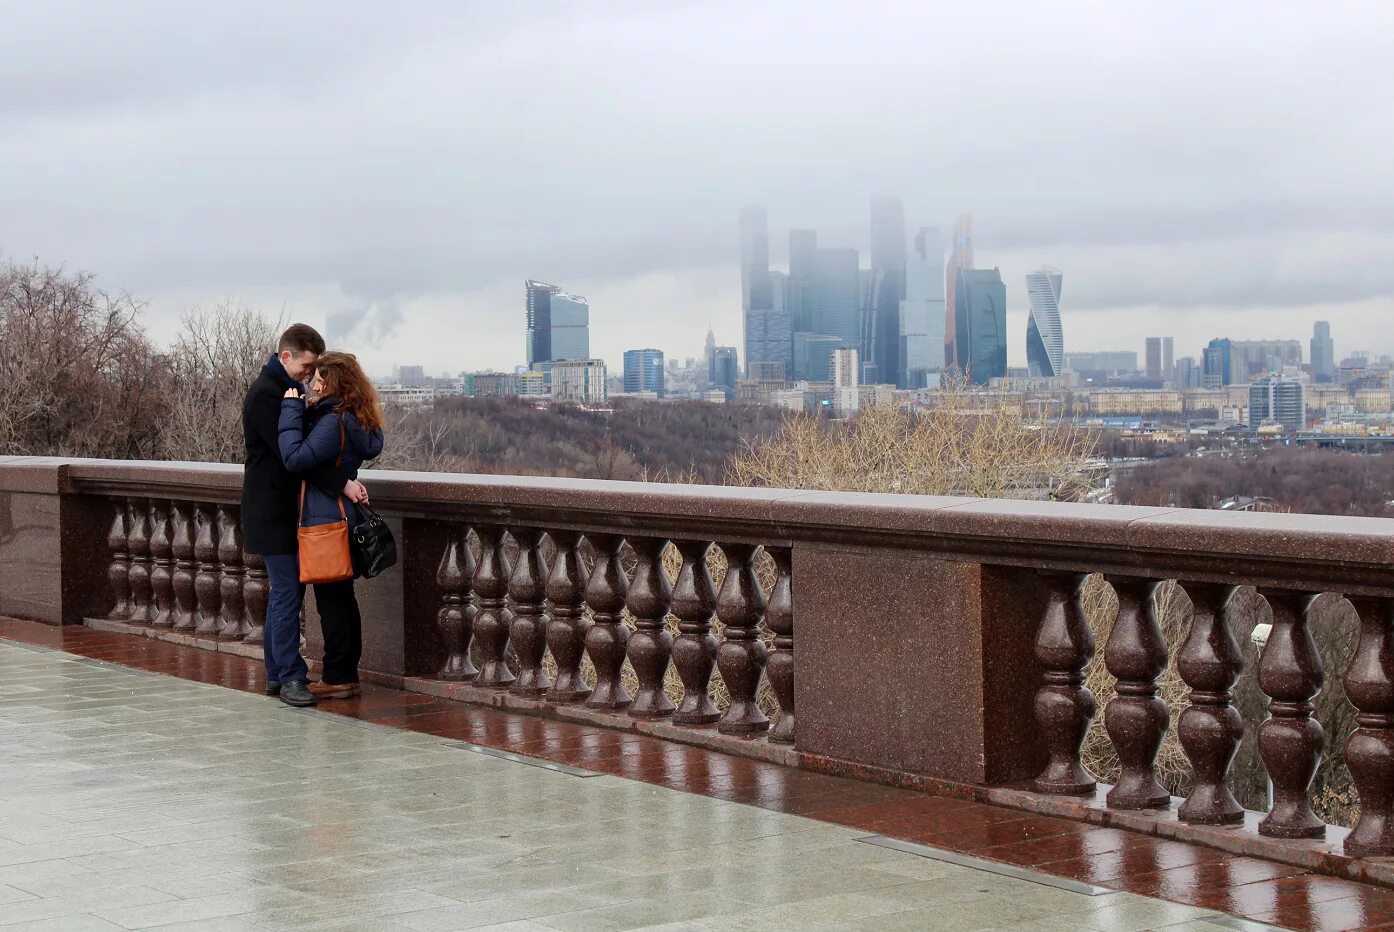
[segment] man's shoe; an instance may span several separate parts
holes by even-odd
[[[309,684],[309,691],[317,699],[350,699],[358,696],[361,691],[358,683],[338,684],[330,684],[320,681]]]
[[[312,706],[316,704],[316,697],[308,690],[308,683],[301,681],[293,681],[282,684],[279,694],[280,701],[288,705],[299,707]]]
[[[278,696],[281,691],[281,682],[274,680],[268,680],[265,687],[265,694],[268,696]]]

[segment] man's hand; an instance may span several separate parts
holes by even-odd
[[[343,493],[351,502],[358,503],[367,504],[369,500],[368,493],[365,486],[360,482],[356,480],[349,480],[344,487]]]

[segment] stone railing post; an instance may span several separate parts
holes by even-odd
[[[621,560],[621,552],[625,541],[622,536],[610,534],[586,534],[587,539],[594,550],[594,565],[585,590],[585,600],[592,613],[593,623],[585,637],[585,649],[596,671],[596,682],[585,704],[588,708],[607,709],[624,709],[632,703],[632,698],[621,682],[621,670],[625,659],[629,631],[622,621],[628,584]]]
[[[120,499],[112,499],[113,520],[107,538],[107,544],[112,560],[108,570],[108,581],[113,599],[113,606],[106,618],[114,620],[128,620],[131,613],[131,597],[129,577],[132,559],[128,547],[129,535],[125,502]]]
[[[509,532],[519,547],[518,560],[509,578],[508,589],[514,605],[510,636],[518,664],[518,674],[510,688],[512,694],[528,697],[539,697],[546,694],[552,685],[542,668],[547,645],[546,634],[549,618],[545,610],[545,589],[548,573],[542,550],[542,531],[531,527],[512,527]]]
[[[1037,660],[1044,669],[1044,685],[1038,690],[1035,703],[1036,718],[1049,752],[1049,763],[1033,784],[1038,792],[1065,795],[1084,795],[1094,792],[1097,780],[1083,768],[1080,757],[1082,744],[1096,710],[1095,696],[1084,684],[1084,671],[1093,655],[1095,646],[1082,603],[1082,592],[1088,574],[1065,572],[1042,572],[1041,576],[1048,589],[1049,595],[1036,639],[1035,652]]]
[[[1259,682],[1264,693],[1270,697],[1270,717],[1259,728],[1259,750],[1273,785],[1273,808],[1258,826],[1261,835],[1283,838],[1317,838],[1325,836],[1325,825],[1313,812],[1309,797],[1310,786],[1323,755],[1324,730],[1313,716],[1315,698],[1323,686],[1324,665],[1308,626],[1316,593],[1263,587],[1259,590],[1273,610],[1272,630],[1259,658]]]
[[[461,526],[452,530],[436,574],[437,585],[441,591],[441,606],[437,613],[437,622],[446,650],[446,658],[437,675],[440,679],[450,681],[467,681],[476,678],[478,671],[470,657],[470,647],[477,610],[470,600],[470,585],[477,567],[468,542],[469,527]]]
[[[127,502],[129,531],[128,548],[131,555],[131,564],[128,575],[132,593],[132,605],[129,620],[132,624],[149,625],[155,617],[151,576],[150,539],[152,531],[150,517],[143,501],[131,498]]]
[[[269,595],[269,583],[264,561],[261,555],[249,553],[244,550],[242,559],[248,571],[243,585],[243,597],[248,626],[243,642],[250,644],[263,644],[265,635],[265,621]]]
[[[728,563],[727,573],[717,600],[717,616],[724,624],[724,637],[718,649],[717,664],[730,698],[730,704],[718,724],[718,731],[724,734],[758,734],[769,730],[770,722],[758,705],[758,692],[767,659],[767,648],[759,636],[765,612],[766,601],[753,564],[759,548],[748,544],[722,544]]]
[[[1168,807],[1171,794],[1155,779],[1155,762],[1170,720],[1165,703],[1158,695],[1157,678],[1167,667],[1167,645],[1156,616],[1155,597],[1160,581],[1129,576],[1110,575],[1106,578],[1118,595],[1118,612],[1105,648],[1105,662],[1109,673],[1116,677],[1116,694],[1105,709],[1105,725],[1121,764],[1120,779],[1107,795],[1107,806],[1118,809],[1146,809]]]
[[[197,622],[197,599],[195,581],[196,562],[194,558],[193,503],[178,501],[173,504],[171,520],[171,549],[176,562],[172,578],[176,604],[172,628],[178,632],[192,632]]]
[[[1343,681],[1347,698],[1357,710],[1357,727],[1348,740],[1345,749],[1346,760],[1359,796],[1360,817],[1344,843],[1345,854],[1361,857],[1386,857],[1394,855],[1394,598],[1350,597],[1360,621],[1360,634],[1355,651]]]
[[[217,634],[220,640],[234,641],[243,639],[250,628],[246,615],[243,587],[246,570],[242,563],[242,541],[238,506],[220,506],[217,511],[218,558],[222,568],[220,585],[221,621]]]
[[[151,627],[167,629],[171,627],[177,612],[172,577],[174,565],[170,529],[170,514],[166,501],[151,499],[148,508],[152,531],[150,540],[151,566],[150,580],[156,612],[151,620]]]
[[[794,622],[791,565],[791,551],[787,548],[770,548],[777,569],[777,577],[765,615],[765,625],[774,635],[774,649],[769,658],[766,674],[780,706],[780,716],[769,736],[771,743],[794,744],[795,736],[794,684],[795,667],[794,654]]]
[[[662,557],[668,541],[658,538],[640,537],[629,540],[637,559],[636,571],[627,594],[627,606],[636,623],[636,629],[628,641],[627,654],[638,681],[638,687],[628,711],[635,718],[653,719],[666,717],[674,714],[675,706],[667,697],[664,687],[665,676],[670,663],[673,639],[666,627],[666,618],[672,599],[672,588],[664,570]]]
[[[683,560],[673,590],[671,610],[679,620],[679,635],[672,647],[672,660],[684,687],[683,695],[673,719],[675,723],[687,725],[709,725],[720,719],[720,713],[710,699],[710,680],[715,667],[718,643],[712,631],[716,594],[707,561],[712,543],[700,540],[680,540],[675,543]]]
[[[202,636],[213,637],[217,634],[220,621],[220,583],[218,573],[218,545],[215,529],[215,506],[199,502],[195,508],[197,528],[194,544],[195,556],[198,562],[195,583],[198,609],[195,633]]]
[[[547,644],[558,669],[548,696],[551,701],[563,703],[579,702],[589,696],[591,689],[582,676],[580,666],[585,653],[585,640],[592,623],[585,617],[583,596],[586,580],[580,552],[581,533],[571,530],[553,530],[548,533],[555,547],[555,554],[546,583],[546,590],[551,619],[546,629]]]
[[[1241,824],[1244,812],[1227,785],[1229,771],[1243,737],[1243,720],[1234,704],[1234,688],[1242,669],[1243,654],[1229,622],[1229,607],[1237,587],[1224,584],[1189,582],[1184,586],[1194,606],[1190,630],[1177,658],[1178,669],[1189,691],[1189,705],[1178,721],[1178,737],[1193,768],[1193,789],[1177,812],[1179,820],[1193,824]]]
[[[506,601],[508,582],[512,569],[506,553],[503,528],[493,525],[479,525],[475,529],[482,548],[472,583],[477,600],[477,614],[474,620],[474,639],[480,650],[480,669],[474,681],[475,686],[506,688],[514,681],[514,674],[507,668],[506,657],[509,635]]]

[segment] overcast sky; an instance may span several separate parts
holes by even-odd
[[[709,323],[722,343],[739,343],[738,208],[752,202],[769,208],[774,264],[786,262],[788,227],[816,227],[824,244],[866,250],[869,197],[900,193],[910,224],[950,228],[960,212],[974,215],[977,265],[1001,266],[1008,290],[1011,365],[1024,365],[1025,271],[1046,262],[1064,270],[1062,308],[1066,349],[1141,349],[1145,335],[1175,335],[1179,357],[1220,335],[1308,339],[1313,319],[1330,319],[1339,357],[1359,348],[1394,349],[1394,2],[909,2],[379,3],[0,2],[0,254],[87,270],[149,302],[148,327],[166,339],[188,307],[229,298],[321,325],[329,314],[357,314],[360,323],[341,340],[375,371],[418,362],[433,372],[512,366],[523,361],[523,280],[533,276],[590,297],[593,352],[617,367],[623,349],[653,345],[676,357],[698,355]]]

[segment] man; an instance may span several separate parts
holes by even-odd
[[[246,451],[241,510],[245,550],[263,556],[270,584],[264,640],[267,693],[294,707],[316,704],[308,686],[308,668],[300,655],[299,616],[305,588],[299,581],[298,554],[298,492],[302,478],[332,495],[341,493],[356,502],[368,500],[365,488],[355,480],[353,472],[330,463],[301,476],[286,471],[278,449],[278,425],[281,400],[288,388],[301,389],[301,383],[313,374],[315,362],[325,350],[324,338],[310,326],[296,323],[283,332],[278,347],[248,391],[244,402],[243,425]]]

